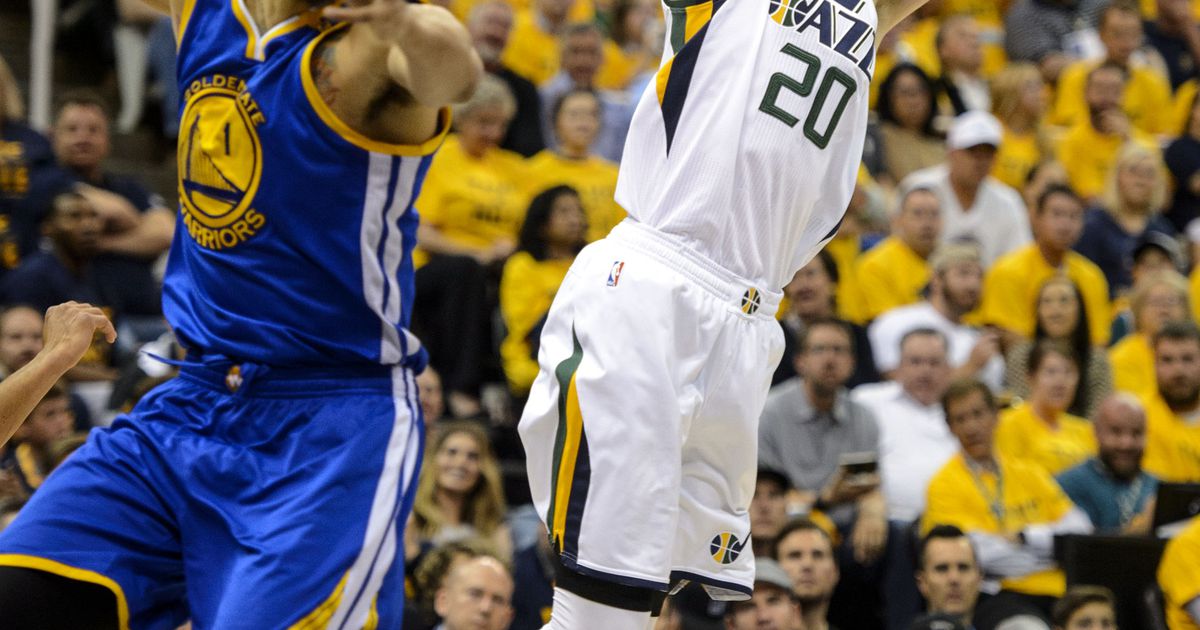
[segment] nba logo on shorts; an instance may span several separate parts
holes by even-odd
[[[607,281],[607,287],[616,287],[619,282],[620,275],[623,269],[624,263],[623,261],[615,261],[612,266]]]
[[[716,563],[723,564],[730,564],[736,561],[745,545],[745,541],[740,541],[737,536],[730,532],[721,532],[715,536],[710,542],[710,553]]]

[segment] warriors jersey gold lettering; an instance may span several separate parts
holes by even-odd
[[[684,244],[741,277],[772,290],[781,288],[835,233],[852,194],[867,124],[869,86],[874,67],[877,16],[871,0],[715,0],[696,2],[666,0],[668,51],[655,81],[639,102],[626,144],[616,198],[636,221],[683,240]]]

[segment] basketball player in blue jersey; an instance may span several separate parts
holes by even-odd
[[[441,7],[386,0],[329,5],[298,0],[170,0],[179,46],[178,74],[184,103],[178,152],[181,214],[164,281],[164,311],[187,355],[177,378],[153,391],[129,414],[91,435],[86,445],[49,478],[0,541],[0,628],[176,628],[190,618],[193,628],[398,628],[403,608],[403,524],[410,510],[424,436],[415,380],[426,355],[407,327],[414,289],[411,256],[417,222],[413,206],[435,150],[449,129],[448,105],[471,95],[482,69],[465,30]]]
[[[834,236],[852,193],[864,143],[876,41],[924,0],[664,0],[667,51],[656,77],[639,101],[624,150],[615,198],[630,215],[605,238],[580,252],[561,286],[542,330],[539,372],[520,423],[533,500],[546,525],[558,560],[551,630],[619,630],[648,628],[664,593],[687,582],[699,583],[715,599],[749,599],[755,581],[748,511],[756,480],[758,419],[784,343],[776,315],[783,286]]]

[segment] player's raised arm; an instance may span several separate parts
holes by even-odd
[[[465,100],[471,95],[482,73],[482,63],[473,47],[467,30],[444,8],[429,4],[414,4],[406,0],[358,0],[347,6],[326,8],[324,14],[327,18],[356,24],[349,37],[356,56],[381,57],[388,76],[395,84],[405,89],[417,104],[434,108]]]
[[[927,2],[927,0],[877,0],[876,7],[878,18],[877,37],[876,41],[880,40],[883,35],[901,22],[905,18]]]

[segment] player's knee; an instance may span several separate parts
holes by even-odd
[[[43,571],[14,567],[0,567],[0,626],[8,630],[75,630],[82,628],[101,630],[118,629],[118,618],[116,598],[110,590],[99,585],[73,580]]]
[[[616,608],[633,612],[657,614],[667,593],[648,588],[621,584],[614,581],[586,575],[570,569],[557,562],[555,586],[597,603]]]

